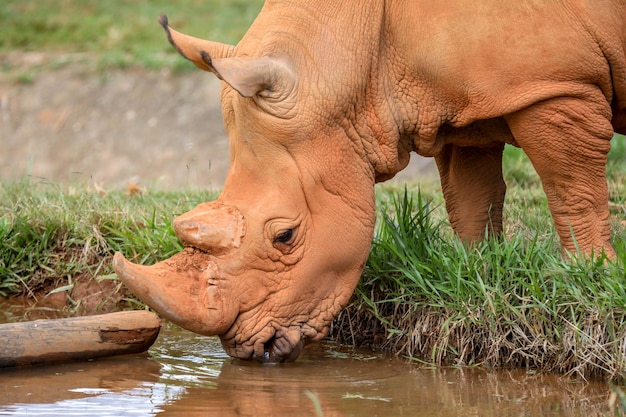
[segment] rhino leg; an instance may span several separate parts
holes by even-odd
[[[611,123],[611,110],[603,96],[594,97],[591,92],[589,98],[564,97],[542,102],[507,117],[511,130],[519,144],[529,157],[540,177],[563,248],[566,252],[598,255],[603,250],[609,258],[614,258],[615,252],[610,243],[610,226],[608,204],[608,190],[605,171],[613,131]]]
[[[452,144],[446,145],[435,158],[440,174],[442,187],[450,222],[457,235],[465,241],[472,242],[483,238],[486,230],[494,234],[500,234],[502,230],[502,213],[506,188],[502,174],[502,155],[505,143],[499,143],[494,146],[485,148],[471,147],[463,147]]]

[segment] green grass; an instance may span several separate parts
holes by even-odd
[[[88,59],[95,59],[100,67],[125,67],[137,65],[153,68],[192,68],[191,64],[180,58],[170,45],[156,20],[161,13],[167,14],[173,27],[194,36],[234,44],[238,42],[261,9],[263,0],[152,0],[148,1],[122,0],[3,0],[0,4],[0,54],[12,52],[79,53],[88,53]],[[11,63],[7,61],[4,70],[10,69]]]
[[[119,251],[136,262],[151,264],[183,249],[171,228],[172,218],[189,210],[201,202],[216,197],[208,192],[181,192],[173,193],[153,192],[131,196],[123,192],[112,192],[105,195],[89,190],[64,189],[56,185],[25,179],[17,183],[11,182],[0,183],[0,276],[0,295],[34,294],[41,290],[66,286],[73,277],[85,273],[95,277],[112,273],[110,262],[115,251]]]
[[[526,233],[516,233],[504,240],[489,239],[468,249],[457,238],[450,238],[447,225],[432,214],[435,208],[419,194],[413,196],[406,192],[393,195],[391,206],[384,210],[364,276],[357,289],[354,302],[342,315],[350,318],[350,323],[344,324],[341,317],[337,320],[336,337],[343,341],[376,345],[418,360],[439,365],[466,365],[513,366],[619,379],[624,377],[626,338],[626,282],[624,275],[626,226],[616,231],[622,242],[618,247],[618,262],[605,264],[605,259],[564,261],[554,240],[540,237],[526,238]]]

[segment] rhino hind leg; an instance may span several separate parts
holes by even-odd
[[[610,225],[608,205],[608,189],[605,170],[613,132],[610,105],[601,97],[591,97],[586,99],[570,97],[557,98],[545,101],[508,116],[507,120],[516,140],[529,157],[541,179],[551,213],[565,253],[592,255],[597,256],[603,251],[610,258],[614,258],[615,252],[610,242]]]
[[[452,144],[445,145],[441,153],[435,157],[440,174],[442,187],[450,222],[456,234],[463,240],[467,242],[473,242],[483,239],[486,230],[491,234],[499,235],[502,231],[502,213],[506,188],[502,174],[502,158],[504,143],[498,143],[488,147],[463,147]]]

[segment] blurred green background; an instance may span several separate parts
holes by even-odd
[[[123,67],[137,65],[153,68],[159,68],[166,65],[181,69],[192,65],[179,59],[176,53],[164,39],[163,34],[157,23],[158,16],[163,13],[167,15],[172,26],[179,30],[197,37],[236,44],[245,32],[262,7],[263,0],[45,0],[1,0],[0,5],[0,53],[15,51],[31,51],[82,53],[91,53],[100,65]]]

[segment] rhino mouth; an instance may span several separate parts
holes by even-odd
[[[294,345],[285,337],[281,337],[278,332],[264,344],[264,348],[262,357],[254,358],[258,361],[265,364],[281,363],[286,362],[291,362],[296,360],[304,347],[304,343],[301,337]]]
[[[296,325],[285,328],[278,326],[274,323],[270,323],[251,338],[246,338],[244,342],[240,339],[243,335],[241,330],[229,332],[231,337],[227,334],[219,335],[224,349],[230,356],[237,360],[258,362],[264,364],[276,364],[295,361],[303,350],[309,339],[303,334],[299,326]]]

